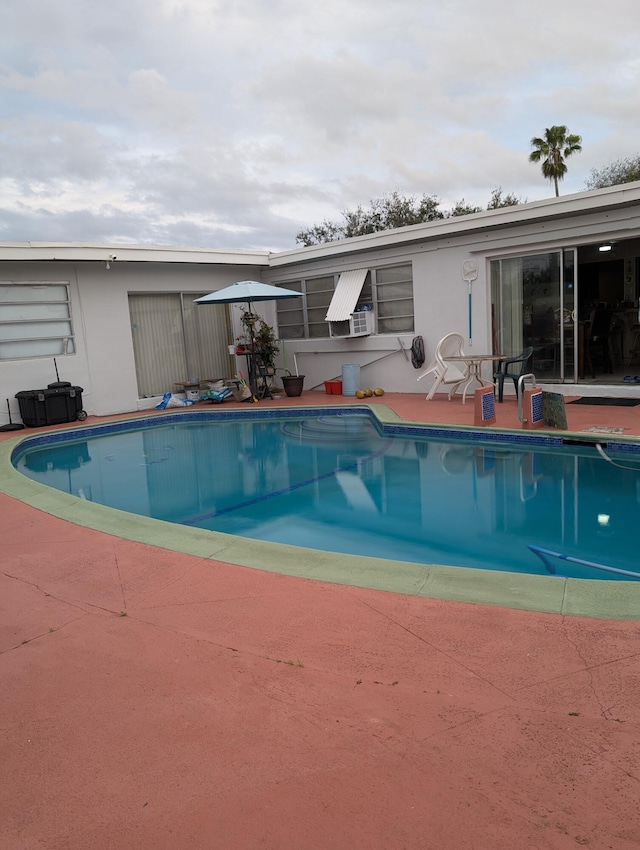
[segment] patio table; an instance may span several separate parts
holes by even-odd
[[[475,354],[459,355],[442,358],[446,362],[463,362],[469,364],[469,376],[463,386],[463,404],[465,404],[467,391],[474,380],[481,386],[488,386],[493,384],[493,381],[486,381],[482,376],[481,371],[483,362],[498,362],[506,359],[505,355]]]

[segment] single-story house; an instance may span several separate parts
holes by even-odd
[[[241,330],[239,306],[195,305],[194,299],[240,280],[253,279],[299,291],[302,298],[259,304],[256,309],[283,339],[279,365],[305,375],[305,388],[323,387],[324,381],[340,377],[343,364],[359,364],[363,383],[393,392],[428,393],[431,377],[419,382],[409,354],[414,338],[421,335],[428,363],[440,338],[453,330],[463,335],[468,352],[514,354],[530,344],[534,349],[532,369],[541,385],[572,393],[583,392],[585,382],[603,392],[640,393],[640,386],[623,379],[640,371],[640,182],[612,187],[281,252],[239,251],[74,243],[0,243],[0,394],[17,414],[16,392],[41,388],[60,378],[83,388],[83,407],[90,414],[104,415],[154,407],[161,395],[187,380],[229,378],[246,367],[242,357],[232,353]],[[588,329],[596,312],[606,313],[606,341],[591,353]]]

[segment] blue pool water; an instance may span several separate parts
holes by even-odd
[[[283,413],[259,419],[181,414],[140,422],[61,432],[25,442],[14,457],[15,467],[30,478],[83,499],[170,522],[264,540],[332,551],[406,561],[546,574],[544,562],[529,549],[529,545],[622,570],[637,571],[637,530],[640,523],[640,453],[609,451],[611,463],[592,445],[562,446],[559,439],[502,437],[491,441],[482,434],[464,440],[429,438],[410,426],[380,426],[366,412],[291,415]],[[594,578],[627,578],[551,557],[558,574]]]

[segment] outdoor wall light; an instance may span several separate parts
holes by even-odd
[[[598,247],[598,251],[601,252],[607,252],[611,251],[613,246],[609,243],[608,243],[601,245]]]

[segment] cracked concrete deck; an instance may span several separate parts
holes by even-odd
[[[505,850],[522,847],[630,850],[640,846],[640,622],[632,619],[600,619],[521,610],[341,585],[236,565],[160,548],[71,523],[1,493],[2,570],[0,577],[0,764],[0,846],[12,850],[239,848]],[[473,405],[387,395],[383,400],[406,419],[462,423],[473,418]],[[571,428],[622,425],[628,434],[640,435],[638,409],[572,407]],[[506,427],[514,426],[512,405],[498,409]],[[305,403],[327,403],[332,397],[305,393]]]

